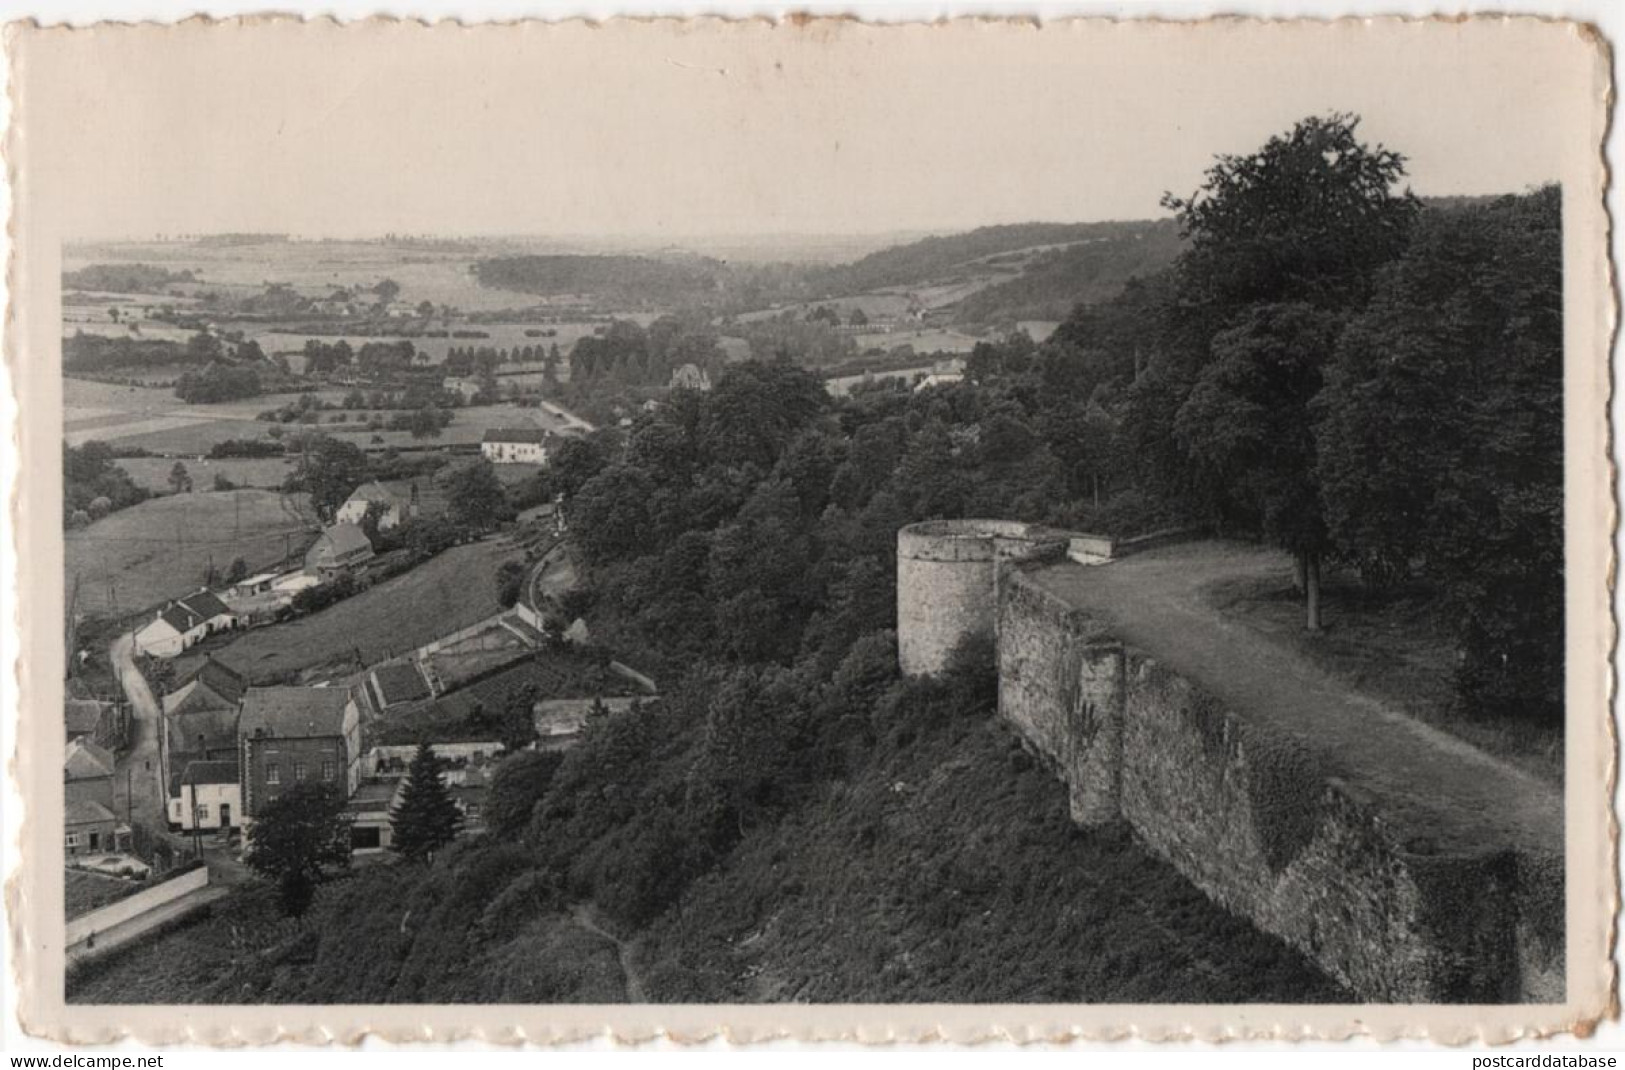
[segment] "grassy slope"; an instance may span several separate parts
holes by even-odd
[[[115,615],[146,608],[198,589],[210,562],[223,571],[238,557],[244,558],[251,572],[280,563],[288,549],[299,555],[312,539],[310,529],[314,522],[306,497],[259,490],[199,492],[153,499],[114,513],[84,529],[65,533],[65,590],[71,595],[76,575],[80,578],[79,610],[93,615]]]
[[[358,646],[367,665],[399,654],[498,613],[496,572],[500,562],[520,557],[519,547],[504,537],[451,548],[414,569],[303,619],[254,630],[214,652],[214,656],[261,683],[293,673],[349,659]]]
[[[1007,730],[990,718],[956,722],[917,733],[904,728],[882,743],[862,776],[828,790],[784,821],[751,834],[724,867],[698,882],[638,948],[637,961],[654,998],[665,1001],[1131,1002],[1138,1001],[1311,1001],[1345,997],[1297,954],[1216,905],[1121,831],[1085,832],[1070,824],[1062,785],[1030,761]]]
[[[1121,832],[1086,833],[1070,825],[1060,784],[1032,764],[996,720],[982,717],[895,730],[845,784],[825,789],[775,823],[756,829],[720,867],[691,887],[672,911],[632,938],[632,967],[649,998],[659,1001],[1306,1001],[1348,999],[1295,953],[1222,910]],[[191,1002],[617,1001],[627,989],[613,945],[534,896],[534,858],[517,845],[465,844],[443,854],[432,867],[378,866],[322,890],[308,925],[278,923],[265,890],[249,889],[218,905],[213,916],[110,957],[70,981],[69,1000]]]

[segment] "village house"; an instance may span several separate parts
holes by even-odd
[[[115,814],[113,781],[115,766],[113,755],[100,745],[79,738],[66,745],[64,764],[65,788],[65,847],[68,857],[116,851],[119,838],[119,824]]]
[[[551,435],[548,431],[538,428],[516,428],[498,429],[494,428],[485,430],[481,445],[482,456],[494,463],[522,463],[546,465],[549,457],[548,445]]]
[[[226,760],[195,760],[187,762],[184,769],[176,775],[168,803],[168,819],[172,828],[182,831],[207,830],[223,831],[238,828],[242,819],[241,790],[238,760],[234,757]]]
[[[302,783],[320,783],[351,797],[359,784],[360,752],[360,716],[357,703],[346,687],[253,687],[246,692],[239,721],[241,813],[245,827],[276,797]]]
[[[383,483],[376,481],[370,481],[358,487],[338,510],[335,518],[338,523],[360,525],[372,505],[379,505],[378,531],[387,531],[407,522],[418,514],[418,487],[415,481]]]
[[[121,704],[97,699],[66,698],[65,703],[66,740],[85,739],[111,751],[116,750],[123,745],[128,719],[126,710]]]
[[[246,678],[223,664],[211,658],[187,676],[163,700],[164,722],[160,737],[160,772],[166,788],[172,823],[175,806],[182,793],[182,777],[189,765],[196,762],[229,760],[235,763],[238,752],[238,723],[241,704],[248,687]]]
[[[388,849],[392,842],[392,814],[400,804],[416,747],[409,745],[374,746],[362,761],[362,784],[351,801],[352,849],[362,852]],[[440,762],[442,777],[463,818],[463,834],[482,831],[493,768],[504,747],[496,741],[431,744],[431,749]]]
[[[366,562],[374,556],[372,544],[360,527],[351,523],[339,523],[325,529],[307,552],[305,558],[305,571],[326,580]]]
[[[236,627],[239,622],[238,615],[209,590],[203,589],[196,593],[171,602],[157,612],[154,619],[135,632],[134,642],[136,653],[171,659],[210,635]]]

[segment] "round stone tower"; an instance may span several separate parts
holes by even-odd
[[[1066,553],[1068,533],[1051,528],[1004,520],[966,519],[921,522],[899,529],[897,551],[898,642],[900,667],[906,675],[926,675],[943,671],[955,646],[968,635],[993,632],[996,613],[999,569],[1003,563]]]

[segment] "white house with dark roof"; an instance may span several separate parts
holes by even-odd
[[[406,522],[418,513],[418,488],[415,481],[389,482],[369,481],[357,487],[334,515],[338,523],[361,525],[370,506],[377,505],[381,510],[378,520],[378,530],[386,531]]]
[[[172,778],[168,803],[168,820],[172,827],[182,831],[205,830],[227,830],[241,826],[243,814],[238,760],[234,757],[222,760],[192,760]]]
[[[531,427],[527,428],[492,428],[485,431],[481,444],[482,455],[493,463],[521,463],[543,465],[548,464],[550,433],[544,429]]]
[[[206,588],[196,593],[170,602],[156,612],[154,619],[135,632],[134,641],[136,652],[157,657],[175,657],[209,635],[235,627],[239,621],[238,615]]]

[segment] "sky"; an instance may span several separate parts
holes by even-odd
[[[1191,192],[1216,153],[1248,153],[1304,115],[1343,111],[1362,115],[1361,133],[1409,156],[1412,188],[1425,195],[1515,192],[1559,176],[1573,127],[1559,120],[1561,64],[1529,64],[1530,33],[1552,41],[1567,30],[1504,22],[1157,25],[970,23],[895,28],[829,21],[804,24],[665,22],[478,27],[299,24],[48,33],[26,41],[19,66],[68,74],[29,81],[18,107],[34,173],[63,211],[64,238],[119,238],[165,233],[268,231],[335,237],[400,233],[586,235],[678,240],[687,235],[850,234],[956,230],[1000,222],[1157,217],[1163,191]]]

